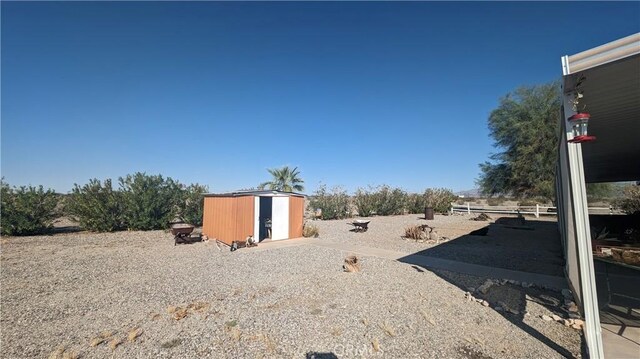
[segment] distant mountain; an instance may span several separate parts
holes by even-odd
[[[455,192],[455,194],[459,196],[470,197],[481,197],[480,189],[479,188],[475,188],[475,189],[466,190]]]

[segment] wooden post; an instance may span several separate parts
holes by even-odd
[[[539,204],[536,204],[536,218],[539,218]]]
[[[470,204],[469,202],[465,203],[467,204],[467,210],[468,214],[471,214],[470,208]]]

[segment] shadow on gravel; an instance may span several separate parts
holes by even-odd
[[[313,352],[309,352],[307,353],[306,354],[306,359],[338,359],[338,355],[337,357],[334,353],[325,353]]]
[[[476,298],[485,300],[490,303],[490,306],[506,319],[536,339],[566,358],[576,358],[576,355],[524,322],[524,318],[527,313],[527,302],[531,301],[543,306],[550,312],[565,318],[570,314],[562,308],[563,300],[562,294],[558,292],[534,287],[525,288],[521,286],[507,283],[507,284],[490,286],[484,295],[477,292],[473,294]],[[477,277],[446,271],[427,269],[448,282],[456,286],[465,292],[472,292],[474,288],[469,286],[473,285],[476,289],[479,282]],[[581,357],[588,357],[583,341]],[[478,303],[468,303],[472,305],[481,305]],[[551,325],[560,325],[550,322]]]
[[[500,218],[488,226],[430,248],[414,253],[420,255],[500,268],[563,277],[564,273],[564,265],[563,252],[556,222],[550,222],[531,220],[526,220],[526,227],[532,230],[521,230],[511,227],[511,218]]]
[[[564,277],[562,248],[556,222],[548,222],[532,220],[526,220],[527,231],[512,227],[511,219],[498,219],[496,223],[492,223],[478,231],[455,238],[438,245],[399,259],[399,261],[410,264],[418,271],[422,269],[432,272],[448,282],[458,287],[464,292],[472,292],[484,283],[485,278],[425,267],[415,262],[415,255],[439,258],[491,267]],[[491,307],[512,323],[564,357],[575,358],[577,353],[573,353],[524,322],[528,301],[533,301],[547,308],[550,312],[565,318],[569,315],[562,307],[563,295],[555,291],[506,283],[491,286],[483,293],[473,293],[475,297],[488,301]],[[581,349],[583,358],[587,355],[583,340]],[[478,303],[470,303],[470,305],[481,305]]]

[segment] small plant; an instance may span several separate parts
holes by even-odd
[[[303,229],[303,233],[302,231],[303,236],[308,238],[311,237],[317,238],[319,235],[319,228],[316,226],[312,224],[305,223]]]
[[[59,213],[57,209],[59,201],[59,196],[51,189],[44,190],[42,186],[36,187],[31,186],[27,187],[12,188],[3,180],[1,181],[1,214],[0,225],[2,235],[26,235],[41,234],[49,232],[53,226],[53,221],[58,217]]]

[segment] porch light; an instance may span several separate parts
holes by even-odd
[[[572,128],[573,139],[569,140],[569,142],[578,143],[594,141],[597,138],[594,136],[588,136],[588,123],[591,116],[587,113],[577,113],[568,118],[569,123],[571,124]]]

